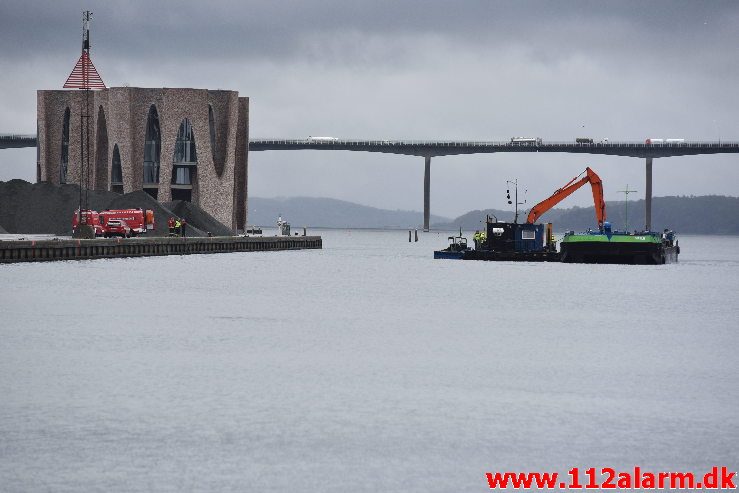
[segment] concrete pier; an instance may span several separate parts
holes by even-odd
[[[198,237],[190,238],[172,237],[116,239],[93,239],[89,240],[77,239],[26,240],[0,241],[0,263],[30,262],[152,256],[200,254],[311,249],[322,249],[322,240],[321,236],[295,236],[291,237]]]
[[[645,201],[645,231],[651,231],[651,220],[652,198],[652,167],[653,163],[651,157],[646,157],[646,178]]]

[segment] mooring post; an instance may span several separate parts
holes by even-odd
[[[408,241],[411,242],[412,240],[412,232],[413,231],[409,230],[409,235],[408,239],[409,237]]]
[[[646,179],[645,202],[645,220],[646,224],[645,227],[646,231],[651,231],[651,220],[652,198],[652,166],[653,162],[651,157],[646,157]]]
[[[415,242],[418,242],[418,231],[419,230],[415,229]]]
[[[431,156],[425,156],[424,185],[424,232],[429,232],[430,214],[430,168]]]

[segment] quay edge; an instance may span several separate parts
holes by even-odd
[[[199,237],[185,238],[179,237],[92,239],[87,240],[79,239],[23,240],[0,241],[0,263],[37,262],[67,260],[86,260],[91,259],[198,254],[316,249],[322,249],[322,238],[318,236],[266,237],[220,236],[222,237]]]

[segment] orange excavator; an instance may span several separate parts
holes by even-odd
[[[606,219],[606,206],[603,197],[603,189],[602,180],[591,168],[587,167],[584,172],[571,180],[561,188],[556,191],[548,198],[540,202],[531,209],[527,219],[527,223],[532,224],[541,216],[568,196],[588,182],[590,182],[594,201],[596,217],[601,230]]]

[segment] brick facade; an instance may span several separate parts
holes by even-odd
[[[192,188],[192,201],[224,224],[235,230],[244,228],[247,218],[248,135],[249,98],[239,97],[236,91],[188,89],[115,87],[109,89],[90,91],[88,104],[84,90],[40,90],[37,94],[38,156],[38,180],[59,184],[65,109],[70,109],[69,132],[69,160],[66,183],[79,183],[81,144],[87,146],[87,136],[79,132],[87,127],[80,119],[89,103],[90,187],[99,190],[110,190],[113,149],[117,145],[120,153],[124,193],[143,189],[143,162],[147,120],[152,104],[158,113],[161,138],[159,183],[157,197],[161,203],[171,200],[173,161],[176,140],[181,123],[187,118],[192,125],[197,155],[197,178]],[[210,107],[213,114],[215,149],[211,146]]]

